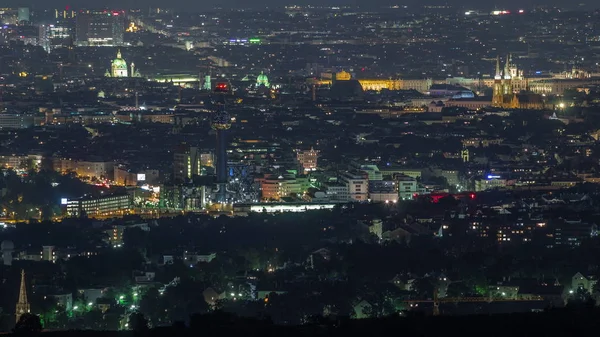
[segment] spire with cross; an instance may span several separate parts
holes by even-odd
[[[18,322],[20,318],[23,314],[31,312],[30,311],[30,305],[27,298],[27,293],[25,279],[25,274],[24,270],[21,270],[21,280],[19,297],[18,301],[16,305],[16,321]]]

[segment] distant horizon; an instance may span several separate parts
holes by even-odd
[[[456,8],[465,8],[485,10],[497,9],[513,9],[518,8],[531,9],[538,6],[551,7],[557,7],[570,10],[577,9],[591,10],[600,8],[600,4],[580,3],[562,0],[556,0],[545,2],[533,0],[518,1],[514,0],[504,1],[496,1],[485,4],[475,0],[455,1],[433,0],[425,3],[414,0],[400,2],[388,0],[373,0],[369,1],[363,0],[346,1],[342,0],[329,0],[315,3],[311,1],[293,1],[285,2],[272,0],[256,1],[233,0],[194,2],[187,0],[172,0],[164,7],[159,0],[144,1],[140,0],[124,0],[120,1],[114,0],[103,1],[101,6],[98,1],[86,0],[73,1],[57,0],[49,0],[23,1],[13,0],[6,2],[5,7],[30,7],[36,9],[52,9],[70,7],[74,9],[91,8],[89,9],[110,8],[135,9],[145,9],[153,7],[161,7],[178,10],[199,11],[206,10],[221,9],[279,9],[292,5],[321,7],[336,6],[344,6],[368,9],[384,8],[396,5],[417,8],[427,6],[448,6]]]

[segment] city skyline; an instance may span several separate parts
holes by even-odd
[[[532,0],[518,1],[514,0],[498,1],[486,3],[470,0],[455,1],[441,0],[431,0],[424,3],[419,1],[411,0],[400,2],[389,0],[377,0],[373,1],[359,0],[350,1],[340,0],[331,0],[316,3],[308,0],[286,1],[265,0],[252,2],[239,0],[207,1],[200,3],[185,0],[173,0],[165,7],[183,10],[189,9],[196,10],[209,10],[215,8],[239,8],[264,9],[268,7],[279,8],[292,5],[333,6],[348,6],[362,8],[378,8],[398,5],[401,6],[406,5],[412,9],[424,6],[450,6],[460,8],[471,8],[488,10],[501,9],[532,8],[538,6],[552,6],[563,7],[567,9],[595,9],[599,7],[593,3],[587,2],[574,3],[564,0],[542,1]],[[164,7],[164,2],[157,0],[146,1],[134,0],[119,1],[109,0],[104,1],[100,4],[89,0],[68,1],[62,0],[41,1],[37,2],[31,0],[27,2],[19,1],[7,2],[7,6],[30,6],[35,8],[46,9],[57,7],[62,8],[69,6],[73,8],[135,8]]]

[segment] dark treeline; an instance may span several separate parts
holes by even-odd
[[[321,318],[314,318],[312,323],[301,326],[282,326],[273,324],[270,319],[240,318],[233,315],[219,312],[205,315],[192,315],[189,326],[177,322],[171,326],[151,329],[135,327],[129,331],[54,331],[13,333],[12,335],[41,335],[47,337],[93,337],[124,336],[141,337],[192,336],[221,337],[232,336],[324,336],[341,337],[358,335],[385,336],[467,336],[513,337],[546,336],[596,336],[600,323],[597,318],[600,314],[600,308],[582,307],[550,310],[540,313],[466,316],[442,316],[438,317],[428,316],[392,317],[375,319],[355,320],[346,319],[328,320]]]

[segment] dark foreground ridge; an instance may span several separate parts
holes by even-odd
[[[600,327],[600,309],[596,307],[579,308],[553,309],[538,313],[490,315],[448,316],[429,316],[393,317],[357,320],[345,319],[332,320],[321,318],[315,318],[308,324],[300,326],[289,326],[275,325],[268,319],[241,318],[225,313],[216,313],[205,315],[195,315],[190,318],[190,325],[186,326],[182,323],[176,323],[172,326],[149,329],[144,328],[127,331],[79,331],[75,330],[65,331],[44,331],[40,333],[28,332],[13,333],[12,336],[39,335],[46,337],[79,336],[99,337],[104,336],[161,337],[165,336],[203,336],[207,337],[246,336],[296,336],[300,337],[327,336],[343,337],[350,336],[417,336],[421,337],[436,336],[484,336],[488,337],[543,336],[596,336]]]

